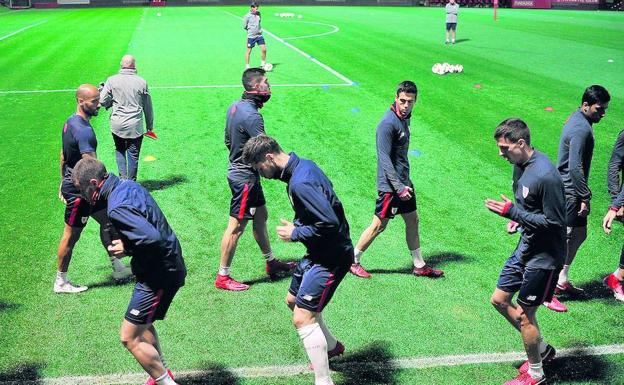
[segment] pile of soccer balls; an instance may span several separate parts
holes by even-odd
[[[463,72],[463,65],[459,64],[453,65],[450,64],[445,62],[446,63],[438,63],[434,64],[432,68],[432,72],[439,75],[444,75],[448,73],[459,73]]]

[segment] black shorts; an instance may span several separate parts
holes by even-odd
[[[457,23],[446,23],[446,31],[450,31],[451,30],[455,31],[457,26]]]
[[[296,297],[296,305],[301,308],[314,312],[321,312],[331,299],[337,288],[349,270],[349,265],[330,268],[316,263],[304,257],[298,264],[294,271],[289,289],[289,293]]]
[[[559,269],[544,269],[534,268],[521,264],[515,251],[506,262],[500,274],[499,279],[497,284],[497,288],[508,293],[513,293],[518,292],[517,302],[527,306],[538,306],[545,302],[550,302],[552,299],[558,275]]]
[[[577,198],[566,197],[566,227],[587,227],[587,217],[580,217],[578,214],[581,204],[581,200]]]
[[[106,209],[106,205],[103,202],[99,201],[93,206],[88,203],[81,195],[80,191],[74,186],[70,179],[64,178],[62,182],[61,191],[63,197],[66,201],[66,205],[64,217],[65,223],[72,227],[83,228],[87,225],[88,218],[92,213]]]
[[[230,206],[230,216],[239,220],[248,219],[246,220],[253,219],[257,207],[264,206],[266,203],[261,184],[259,180],[255,182],[234,181],[228,178],[228,183],[232,192],[232,196]]]
[[[174,297],[179,289],[179,287],[152,290],[146,283],[137,282],[134,289],[130,302],[125,315],[125,319],[131,323],[137,325],[142,325],[149,324],[156,320],[163,320],[167,312]]]
[[[392,193],[379,191],[377,201],[376,199],[375,215],[380,219],[390,219],[394,218],[396,214],[403,214],[416,211],[417,207],[415,193],[413,193],[412,198],[406,201],[401,200],[397,193]]]

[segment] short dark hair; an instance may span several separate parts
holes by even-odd
[[[91,179],[96,179],[100,181],[106,178],[108,174],[104,164],[96,158],[89,158],[91,157],[79,160],[74,167],[72,171],[72,181],[76,187],[78,187],[82,192],[88,186]]]
[[[599,85],[591,85],[585,89],[582,99],[582,103],[587,103],[588,105],[599,104],[607,104],[610,100],[610,95],[608,91],[603,87]]]
[[[243,149],[242,159],[244,163],[251,165],[264,161],[267,154],[279,154],[283,152],[282,149],[275,139],[266,135],[259,135],[249,139],[246,143]]]
[[[411,81],[408,80],[400,82],[397,87],[396,96],[398,96],[401,92],[406,93],[413,94],[417,95],[417,87],[415,83]]]
[[[510,142],[515,143],[522,139],[530,146],[530,131],[526,123],[522,120],[518,118],[508,118],[500,123],[496,128],[495,132],[494,137],[497,140],[502,137]]]
[[[265,76],[266,71],[261,68],[248,68],[243,72],[242,79],[242,83],[245,89],[245,90],[249,91],[253,90],[255,84],[259,82],[262,77]]]
[[[253,1],[255,2],[251,2],[250,7],[257,8],[259,7],[257,6],[259,6],[257,2]]]

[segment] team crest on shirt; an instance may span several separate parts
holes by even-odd
[[[88,219],[88,217],[82,217],[81,220],[82,224],[86,224],[86,223]]]
[[[523,198],[527,198],[527,197],[529,194],[529,188],[523,185],[522,188],[522,194]]]
[[[391,207],[391,211],[394,216],[397,212],[398,210],[398,209],[397,207],[393,207],[392,209]]]
[[[251,215],[254,216],[256,211],[256,208],[255,207],[251,207],[250,210],[249,209]]]

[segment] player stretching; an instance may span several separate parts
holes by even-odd
[[[536,313],[542,303],[549,300],[553,295],[556,276],[562,265],[565,253],[565,201],[562,181],[555,167],[547,157],[531,147],[529,127],[521,120],[512,118],[501,122],[496,129],[494,137],[499,149],[499,155],[514,165],[513,182],[514,203],[502,194],[503,201],[487,199],[484,205],[491,211],[512,221],[507,224],[507,231],[511,234],[519,231],[521,236],[517,246],[505,264],[500,274],[498,282],[491,299],[492,304],[521,334],[528,359],[519,369],[518,377],[504,385],[530,385],[545,384],[546,380],[543,369],[543,362],[550,362],[555,357],[555,348],[543,342],[537,321]],[[518,292],[517,305],[511,302],[515,292]]]
[[[295,217],[292,223],[282,219],[282,225],[277,227],[278,236],[285,242],[302,242],[306,248],[306,254],[299,263],[294,273],[286,299],[288,305],[293,311],[293,322],[302,341],[315,373],[315,385],[333,385],[329,371],[329,358],[344,353],[344,347],[331,333],[323,321],[322,312],[331,299],[338,286],[348,271],[353,257],[353,247],[350,239],[348,223],[345,216],[342,204],[336,195],[330,181],[314,162],[300,158],[295,153],[285,154],[275,139],[262,135],[249,140],[245,146],[243,157],[245,161],[253,166],[264,177],[270,179],[279,179],[287,184],[287,192],[295,213]]]
[[[362,255],[368,248],[379,234],[384,231],[389,221],[397,214],[401,214],[406,226],[406,241],[412,257],[414,266],[413,275],[437,278],[443,275],[443,270],[434,269],[425,263],[421,254],[419,234],[419,221],[414,190],[409,175],[409,169],[408,152],[410,140],[410,123],[411,113],[417,97],[417,87],[412,81],[403,81],[398,85],[395,100],[378,125],[376,134],[377,156],[377,183],[378,197],[374,216],[371,225],[362,233],[355,249],[354,263],[351,267],[351,272],[358,277],[367,278],[372,277],[363,267],[360,262]]]

